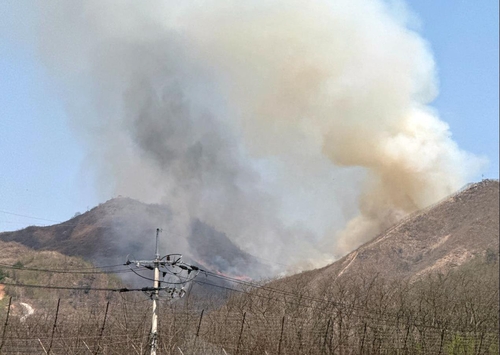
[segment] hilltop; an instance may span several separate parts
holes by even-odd
[[[156,228],[170,225],[173,221],[172,213],[167,206],[156,204],[146,204],[130,198],[118,197],[101,204],[82,214],[62,223],[44,227],[33,226],[17,231],[0,233],[0,240],[16,242],[36,250],[52,250],[71,256],[78,256],[95,263],[105,265],[123,263],[129,254],[134,258],[153,258]],[[192,262],[214,271],[233,274],[243,273],[247,276],[256,277],[265,269],[257,259],[240,249],[227,236],[201,221],[195,219],[191,221],[187,237],[174,235],[167,230],[161,233],[160,246],[160,254],[181,253]]]

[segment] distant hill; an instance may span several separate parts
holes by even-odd
[[[14,309],[23,310],[18,304],[29,301],[31,305],[37,307],[47,301],[59,298],[71,299],[70,303],[81,302],[102,302],[113,297],[112,292],[88,292],[84,288],[122,288],[123,284],[115,275],[103,273],[93,267],[91,263],[85,261],[81,258],[67,256],[55,251],[37,251],[15,242],[0,242],[0,313],[5,309],[9,297],[13,298]],[[23,287],[11,286],[16,284],[41,286],[43,287]],[[44,288],[48,286],[57,286],[63,288],[59,289]]]
[[[499,180],[485,180],[481,182],[469,185],[464,189],[436,204],[426,209],[413,214],[369,242],[335,262],[320,269],[308,271],[291,277],[292,280],[299,278],[314,288],[314,286],[359,275],[375,275],[388,279],[417,279],[424,275],[435,272],[445,273],[458,266],[466,264],[477,256],[497,260],[499,249]],[[280,282],[286,282],[286,278]]]
[[[166,205],[147,204],[128,198],[119,197],[108,201],[63,223],[45,227],[30,227],[17,231],[0,233],[0,240],[16,242],[37,250],[52,250],[71,256],[79,256],[94,263],[106,265],[124,262],[129,253],[133,258],[150,259],[154,256],[155,234],[156,228],[166,226],[172,223],[172,214]],[[172,235],[167,229],[161,233],[160,246],[160,254],[181,253],[190,261],[212,271],[256,277],[264,270],[264,266],[255,258],[237,247],[225,234],[198,220],[192,220],[190,234],[186,236]]]

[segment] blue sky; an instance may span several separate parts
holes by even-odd
[[[0,27],[0,231],[19,229],[29,225],[46,225],[69,219],[77,212],[83,212],[112,196],[98,198],[93,185],[92,171],[87,170],[84,163],[85,153],[84,146],[69,126],[63,105],[54,87],[54,82],[46,73],[33,54],[32,46],[9,34],[7,26]],[[444,0],[417,0],[408,2],[408,6],[419,18],[418,30],[428,42],[433,51],[438,70],[440,94],[432,104],[438,111],[442,120],[449,124],[455,140],[461,148],[477,155],[487,157],[491,164],[480,173],[486,178],[498,179],[499,173],[499,30],[498,0],[470,1]],[[0,13],[8,16],[16,2],[0,4]],[[28,21],[23,18],[10,17],[10,24],[19,22],[19,26],[27,26]]]

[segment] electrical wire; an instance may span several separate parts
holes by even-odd
[[[239,284],[252,287],[260,290],[264,290],[279,294],[281,294],[285,296],[296,297],[314,302],[338,306],[347,306],[352,307],[352,305],[326,299],[322,299],[310,296],[298,295],[290,291],[287,291],[271,287],[233,278],[228,276],[222,275],[204,270],[200,270],[203,272],[213,277]]]
[[[11,265],[4,264],[0,264],[0,267],[8,269],[24,271],[28,271],[45,272],[50,273],[73,274],[106,274],[125,273],[130,272],[130,269],[115,270],[99,271],[83,271],[72,269],[74,270],[68,269],[42,269],[26,267],[18,267]],[[123,264],[120,264],[112,267],[123,266]],[[86,268],[89,269],[91,268]]]
[[[49,219],[37,217],[26,215],[15,213],[3,210],[0,210],[0,213],[8,214],[10,215],[22,217],[39,220],[53,222],[58,223],[62,223],[61,221]]]
[[[312,297],[302,296],[294,294],[294,293],[265,286],[246,281],[241,280],[222,275],[202,269],[198,270],[206,275],[214,277],[227,281],[237,283],[243,285],[265,290],[275,293],[281,294],[285,296],[298,297],[311,300],[318,302],[324,303],[329,301],[322,299],[316,299]],[[192,281],[198,284],[203,284],[227,290],[251,295],[255,295],[259,297],[263,297],[271,300],[284,301],[282,300],[257,294],[251,293],[247,291],[224,286],[202,281],[194,280]],[[311,304],[309,307],[313,307]],[[293,304],[297,305],[296,303]]]
[[[348,305],[350,310],[356,310],[361,311],[359,317],[376,321],[383,321],[387,323],[393,321],[397,316],[393,314],[385,314],[383,318],[378,315],[372,315],[368,313],[365,309],[344,304],[336,302],[331,303],[326,300],[317,299],[314,301],[334,306],[338,309],[343,308],[345,309]],[[240,290],[224,286],[212,284],[212,283],[197,280],[193,280],[194,283],[208,285],[214,287],[249,295],[271,300],[287,303],[285,304],[315,309],[314,305],[310,304],[291,302],[284,299],[280,299],[255,293],[247,292],[249,291]],[[440,329],[436,326],[426,325],[421,324],[420,326],[427,328],[434,329]],[[284,296],[288,296],[301,297],[305,299],[309,299],[309,297],[303,297],[298,295],[290,294],[284,294]]]
[[[260,285],[250,282],[237,279],[194,267],[198,272],[202,272],[213,277],[227,281],[283,295],[296,298],[299,297],[304,300],[326,304],[330,306],[341,307],[348,307],[354,310],[358,308],[351,305],[343,304],[339,302],[333,302],[330,300],[320,299],[308,296],[298,295],[288,291],[281,290],[266,286]],[[191,281],[196,283],[210,286],[235,292],[252,295],[262,298],[278,301],[309,308],[315,308],[310,304],[292,302],[255,293],[202,281],[194,280],[198,273],[194,277],[188,279],[180,275],[173,275],[180,279],[185,278],[185,281],[177,282],[160,281],[163,283],[173,285],[184,285]],[[8,286],[23,287],[68,290],[99,291],[119,292],[142,291],[155,291],[155,288],[147,287],[139,289],[117,288],[102,288],[80,287],[49,286],[5,283],[0,283]],[[62,273],[89,274],[102,273],[116,273],[111,271],[91,272],[70,271],[27,268],[18,268],[8,265],[3,266],[11,269],[22,270]],[[124,270],[118,272],[131,272],[142,278],[151,281],[155,280],[141,275],[131,268]],[[182,263],[185,267],[193,268],[193,266]],[[161,286],[158,290],[162,290]]]
[[[130,269],[130,271],[131,271],[138,276],[149,281],[156,281],[156,280],[142,275],[135,271],[136,270]],[[158,280],[158,282],[168,284],[174,285],[175,284],[185,284],[190,281],[178,282],[172,282],[162,281]]]
[[[122,292],[145,291],[152,291],[161,290],[161,288],[148,287],[140,288],[104,288],[82,287],[56,286],[37,285],[29,284],[20,284],[12,283],[0,282],[0,285],[10,286],[15,287],[36,288],[45,289],[68,290],[94,291]]]
[[[291,292],[292,291],[287,291],[278,289],[263,285],[261,285],[247,281],[241,280],[212,272],[206,270],[200,269],[200,271],[204,273],[213,277],[235,283],[247,286],[280,294],[287,296],[295,297],[299,297],[310,300],[316,302],[322,302],[320,303],[330,302],[330,301],[323,299],[316,298],[309,296],[298,295]]]
[[[193,280],[194,283],[199,284],[206,285],[235,292],[249,295],[276,301],[284,302],[291,305],[301,306],[309,308],[314,308],[314,306],[309,304],[304,304],[296,303],[276,298],[258,294],[250,293],[250,292],[225,286],[213,284],[213,283],[197,280]]]

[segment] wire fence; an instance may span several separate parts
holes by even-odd
[[[311,288],[308,273],[300,274],[284,283],[279,280],[263,285],[206,272],[204,278],[192,280],[198,292],[189,293],[183,298],[161,298],[158,322],[158,354],[292,355],[357,354],[415,354],[462,355],[498,354],[499,306],[498,259],[480,258],[457,271],[423,277],[417,282],[398,280],[385,280],[369,273],[328,281]],[[0,300],[0,354],[150,354],[152,301],[141,293],[152,295],[153,288],[119,288],[99,279],[99,273],[87,285],[79,278],[58,279],[59,272],[48,278],[42,275],[53,274],[53,270],[2,265],[12,273],[36,273],[24,283],[16,283],[15,279],[0,281],[5,297]],[[231,284],[216,284],[221,278]],[[206,293],[208,287],[221,293]],[[79,270],[63,270],[74,273]]]
[[[272,309],[235,306],[209,310],[191,308],[180,302],[164,302],[160,307],[158,342],[158,354],[238,354],[242,355],[259,354],[308,354],[312,355],[337,354],[343,355],[362,354],[498,354],[498,329],[479,325],[460,330],[448,324],[425,323],[404,314],[390,320],[340,308],[333,308],[327,311],[317,309],[281,314]],[[49,300],[27,317],[20,316],[19,301],[11,299],[4,312],[0,313],[4,318],[0,328],[0,354],[150,354],[149,342],[152,310],[149,302],[109,302],[100,304],[72,303],[68,300]]]

